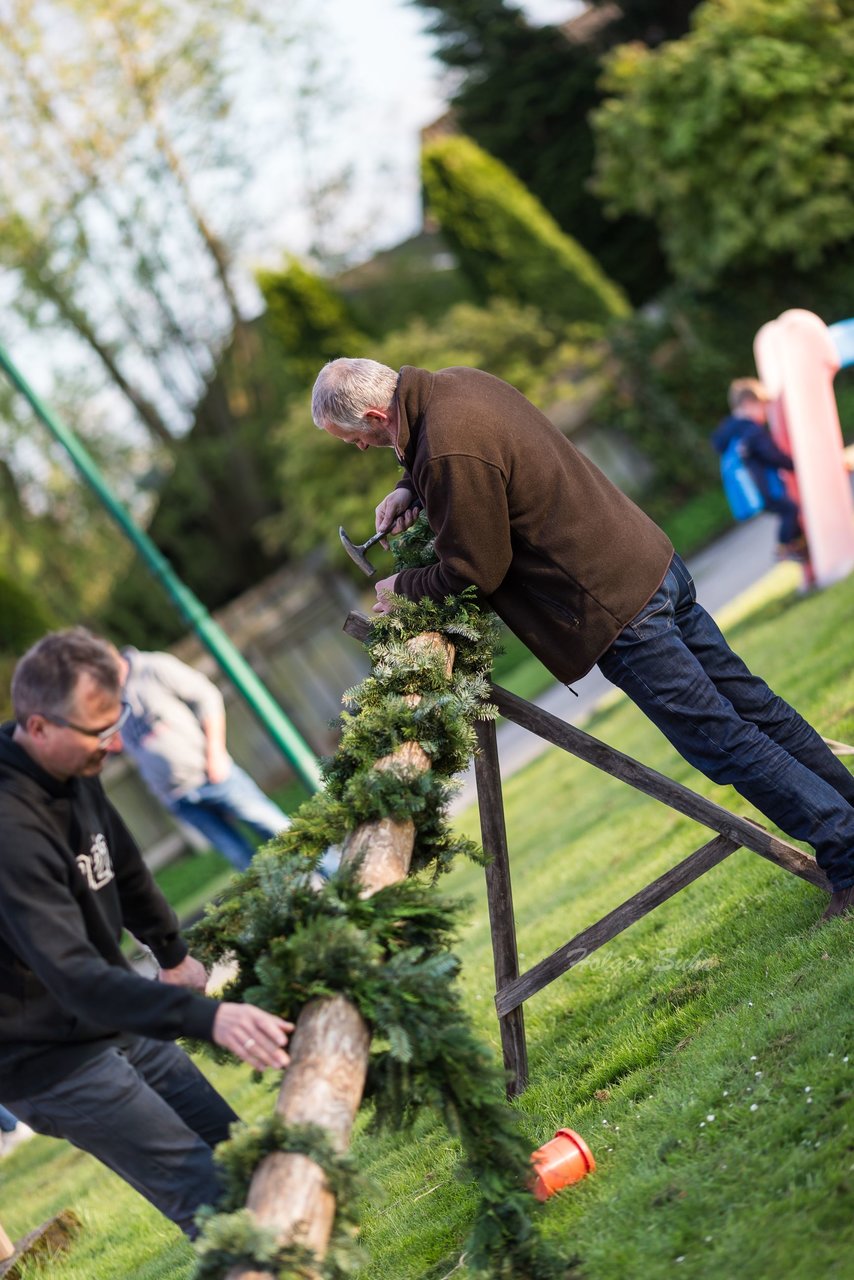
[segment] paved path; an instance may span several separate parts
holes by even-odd
[[[701,552],[686,560],[696,583],[698,599],[713,616],[773,568],[777,518],[770,515],[763,515],[738,526]],[[574,696],[565,685],[555,684],[536,699],[537,705],[573,725],[580,725],[591,716],[604,696],[613,689],[596,667],[573,686],[578,696]],[[502,775],[508,777],[549,749],[550,744],[509,721],[498,726],[498,746]],[[462,789],[452,802],[450,812],[456,814],[476,801],[476,791],[473,764],[465,774]]]

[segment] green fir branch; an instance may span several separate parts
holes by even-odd
[[[463,905],[437,896],[433,881],[461,854],[484,862],[483,850],[451,829],[447,816],[453,776],[464,767],[476,746],[474,723],[498,713],[489,703],[489,675],[499,635],[494,617],[480,611],[474,589],[443,602],[398,600],[392,611],[375,619],[367,642],[373,673],[345,695],[338,752],[324,763],[325,790],[302,805],[288,830],[263,850],[192,931],[192,949],[207,965],[229,956],[238,964],[227,998],[244,998],[294,1021],[310,1000],[336,995],[351,1000],[371,1028],[372,1036],[366,1094],[375,1103],[374,1125],[407,1123],[423,1102],[437,1108],[466,1153],[460,1174],[478,1187],[479,1204],[466,1254],[472,1273],[509,1280],[548,1280],[561,1266],[533,1231],[528,1143],[503,1095],[504,1074],[470,1029],[455,981],[460,965],[452,950]],[[266,1125],[244,1127],[217,1150],[227,1185],[221,1212],[207,1214],[200,1243],[197,1280],[219,1280],[234,1262],[249,1259],[280,1276],[302,1278],[313,1265],[317,1274],[338,1277],[352,1274],[357,1191],[352,1158],[335,1156],[316,1132],[289,1128],[275,1118]],[[298,1249],[279,1250],[242,1209],[251,1172],[266,1153],[284,1149],[302,1151],[324,1168],[337,1204],[336,1235],[322,1265]],[[365,823],[385,818],[414,821],[415,835],[410,877],[363,899],[359,865],[348,861],[319,889],[313,874],[324,852]],[[394,544],[400,565],[426,562],[433,537],[422,519]],[[429,771],[375,765],[408,743],[418,743],[431,759]],[[442,652],[408,643],[415,635],[437,631],[455,646],[455,663],[449,680]]]

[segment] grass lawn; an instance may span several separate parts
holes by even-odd
[[[716,1280],[854,1276],[854,924],[842,921],[815,931],[825,896],[745,850],[739,852],[525,1005],[532,1084],[516,1104],[533,1150],[565,1125],[583,1134],[597,1159],[597,1172],[536,1210],[541,1229],[561,1245],[569,1277],[587,1280],[647,1280],[674,1275]],[[562,753],[552,750],[506,783],[505,801],[522,965],[527,967],[706,841],[706,830]],[[69,1257],[50,1266],[56,1280],[184,1280],[192,1271],[192,1254],[174,1230],[117,1180],[65,1145],[38,1138],[1,1163],[0,1221],[14,1239],[61,1207],[75,1207],[86,1228]],[[430,1114],[421,1114],[411,1132],[367,1135],[363,1117],[354,1146],[383,1191],[364,1208],[365,1280],[466,1280],[469,1271],[460,1259],[473,1193],[456,1179],[457,1146]],[[780,566],[727,621],[733,645],[830,738],[854,740],[854,671],[850,636],[854,579],[806,599],[795,596],[792,566]],[[461,865],[442,886],[472,900],[459,946],[466,1004],[483,1037],[498,1051],[487,916],[480,869]],[[590,732],[744,814],[752,811],[735,794],[712,785],[688,768],[631,705],[615,695],[588,726]],[[245,1067],[205,1068],[247,1119],[272,1106],[270,1090],[252,1084]],[[476,834],[476,815],[469,810],[460,824]]]

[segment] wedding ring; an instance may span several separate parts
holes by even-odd
[[[243,1045],[244,1049],[248,1049],[256,1043],[255,1039],[253,1037],[249,1037],[244,1041]]]

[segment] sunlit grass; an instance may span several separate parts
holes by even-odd
[[[854,1235],[854,1069],[852,923],[813,929],[823,907],[823,894],[746,851],[740,851],[528,1002],[525,1008],[532,1082],[516,1105],[533,1149],[564,1125],[580,1130],[593,1150],[598,1172],[535,1210],[542,1229],[559,1244],[572,1276],[601,1280],[686,1276],[717,1280],[850,1275]],[[529,966],[702,844],[708,832],[561,752],[552,750],[505,783],[506,813],[522,965]],[[63,1206],[78,1210],[86,1227],[70,1255],[49,1270],[59,1280],[184,1280],[192,1271],[192,1254],[177,1232],[119,1181],[64,1145],[37,1138],[0,1164],[0,1222],[15,1237]],[[459,1147],[430,1113],[419,1115],[412,1131],[368,1135],[363,1117],[353,1146],[384,1192],[364,1207],[365,1280],[438,1280],[456,1267],[453,1280],[468,1280],[460,1259],[474,1192],[457,1179]],[[854,674],[850,638],[854,579],[803,600],[795,595],[796,578],[785,565],[728,614],[727,632],[746,659],[830,737],[854,739]],[[482,870],[469,865],[457,867],[441,887],[472,901],[459,944],[465,1004],[482,1037],[499,1052]],[[587,727],[596,735],[743,814],[752,812],[734,793],[714,786],[691,770],[633,707],[615,696]],[[272,1094],[241,1068],[204,1066],[238,1111],[250,1118],[272,1106]],[[470,809],[459,824],[477,835],[476,814]]]

